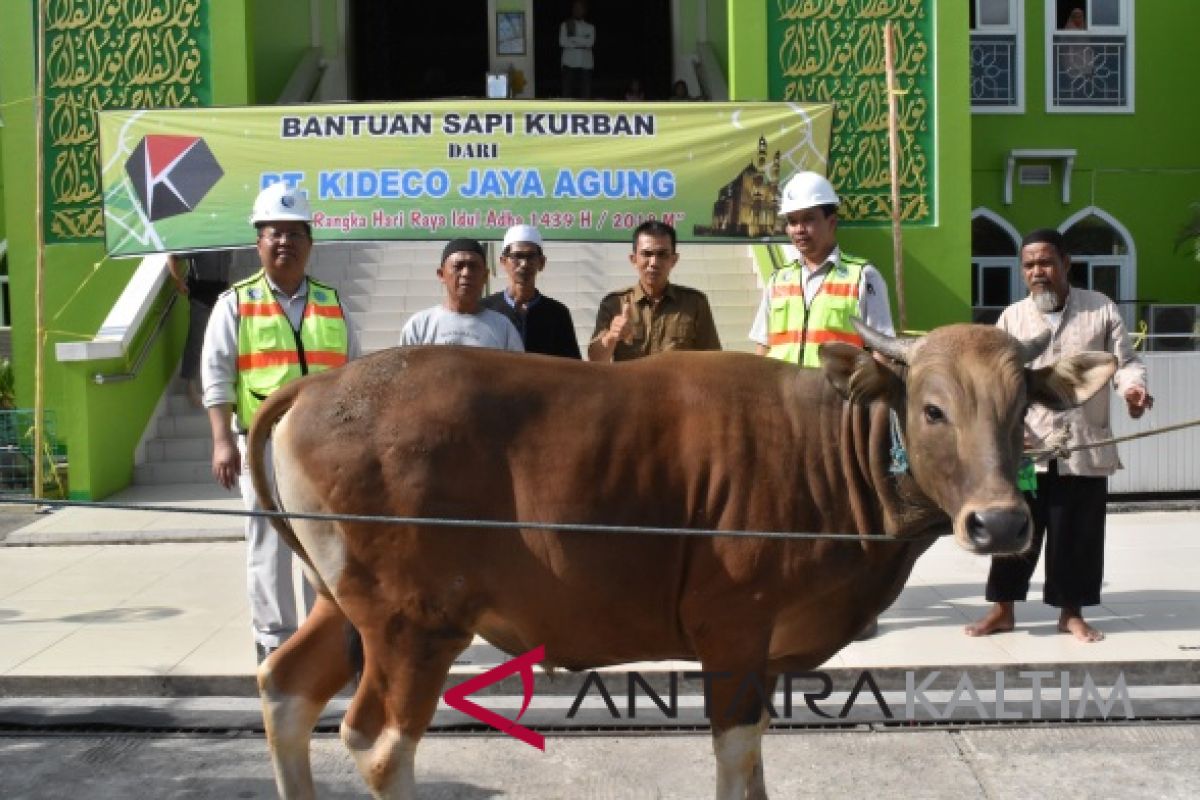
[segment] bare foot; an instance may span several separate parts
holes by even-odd
[[[1072,634],[1078,641],[1089,643],[1101,641],[1105,638],[1105,633],[1086,623],[1078,609],[1063,609],[1057,627],[1059,632]]]
[[[1015,626],[1014,608],[1012,602],[996,602],[984,617],[973,623],[965,626],[964,633],[969,636],[978,637],[1012,631]]]

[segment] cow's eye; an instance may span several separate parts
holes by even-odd
[[[926,404],[923,408],[923,413],[925,421],[929,424],[935,424],[945,422],[946,418],[942,410],[934,404]]]

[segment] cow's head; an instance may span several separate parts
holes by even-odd
[[[883,399],[896,411],[902,425],[911,475],[923,492],[951,517],[956,540],[967,550],[980,553],[1023,552],[1030,540],[1032,523],[1029,511],[1015,483],[1023,447],[1023,417],[1028,404],[1037,403],[1058,411],[1078,406],[1100,390],[1116,371],[1116,357],[1104,352],[1083,352],[1034,370],[1025,366],[1040,355],[1049,342],[1049,331],[1032,342],[1021,342],[995,327],[980,325],[955,325],[939,328],[922,337],[890,337],[854,321],[868,347],[888,360],[887,365],[860,348],[838,342],[820,347],[821,365],[832,384],[853,403]]]

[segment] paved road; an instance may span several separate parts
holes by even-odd
[[[766,771],[772,798],[924,798],[953,800],[1019,798],[1200,798],[1200,724],[1140,724],[1113,726],[1079,725],[1064,727],[809,731],[773,733],[766,738]],[[431,736],[417,753],[421,800],[489,800],[493,798],[548,798],[552,800],[694,799],[712,797],[713,764],[707,735],[550,737],[545,754],[506,738],[489,736]],[[86,797],[95,800],[269,798],[275,794],[264,742],[260,736],[34,735],[10,732],[0,735],[0,791],[7,800]],[[314,739],[314,769],[321,798],[359,798],[367,795],[344,749],[336,736],[324,735]]]

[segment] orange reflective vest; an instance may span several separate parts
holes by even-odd
[[[272,392],[301,376],[340,366],[348,360],[348,331],[336,290],[309,278],[307,300],[299,332],[293,329],[287,316],[273,294],[262,270],[255,275],[234,285],[238,306],[238,369],[236,391],[238,400],[237,417],[239,429],[246,430],[259,406]]]
[[[788,265],[774,274],[769,287],[768,356],[807,367],[818,367],[820,363],[817,354],[818,348],[822,343],[840,341],[863,347],[863,341],[849,321],[852,316],[862,316],[859,301],[859,289],[866,260],[842,253],[839,260],[826,274],[816,295],[808,302],[805,297],[803,272],[799,263]]]

